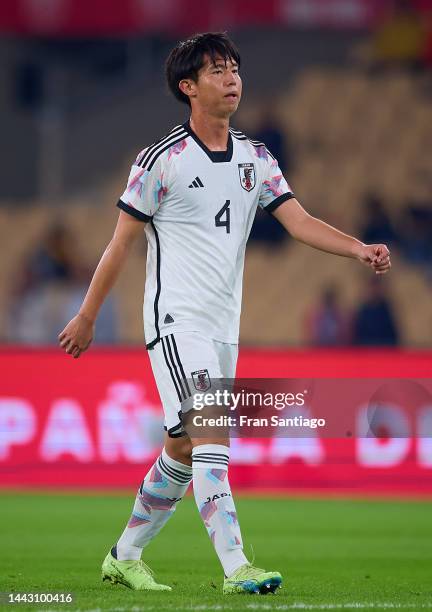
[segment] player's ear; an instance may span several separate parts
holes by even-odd
[[[196,93],[196,83],[191,79],[182,79],[179,83],[179,88],[182,93],[189,97],[195,97]]]

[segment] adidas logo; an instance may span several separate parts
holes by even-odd
[[[167,324],[174,323],[174,319],[173,318],[170,314],[166,314],[165,318],[164,319],[164,324]]]
[[[198,177],[196,177],[194,181],[189,185],[189,188],[195,188],[204,187],[204,186],[200,178]]]

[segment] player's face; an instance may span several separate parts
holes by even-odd
[[[242,90],[242,82],[239,74],[238,65],[233,61],[227,60],[226,64],[222,58],[216,58],[214,64],[209,57],[206,57],[205,65],[199,70],[197,83],[194,83],[194,89],[192,99],[192,104],[199,105],[201,109],[215,116],[225,117],[229,117],[236,111],[240,101]]]

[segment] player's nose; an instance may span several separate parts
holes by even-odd
[[[236,88],[237,86],[234,74],[230,71],[227,71],[225,77],[224,81],[224,85],[227,87],[234,87]]]

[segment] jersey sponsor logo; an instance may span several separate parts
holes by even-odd
[[[196,390],[201,391],[207,391],[211,386],[211,381],[207,368],[202,370],[196,371],[191,373],[193,382]]]
[[[239,174],[241,187],[247,191],[251,191],[255,186],[256,182],[255,167],[253,163],[244,163],[238,164]]]
[[[200,178],[197,176],[192,182],[189,186],[189,188],[200,188],[204,187],[204,186]]]

